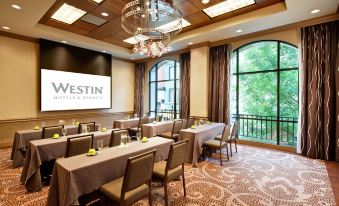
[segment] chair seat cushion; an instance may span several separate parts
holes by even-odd
[[[159,179],[163,180],[165,177],[166,161],[162,161],[155,163],[153,169],[153,176]],[[180,166],[179,166],[168,171],[168,180],[170,181],[175,179],[179,177],[183,172],[181,164]]]
[[[217,135],[215,138],[215,140],[221,140],[222,139],[222,135]]]
[[[173,133],[170,132],[166,132],[159,135],[160,136],[166,138],[167,138],[171,139],[172,138],[171,134]],[[178,139],[179,138],[179,134],[173,134],[173,139]]]
[[[104,195],[118,203],[120,202],[120,199],[123,181],[123,177],[120,178],[115,180],[111,182],[105,184],[100,187],[100,190]],[[125,204],[128,205],[132,204],[143,197],[149,193],[149,188],[147,184],[144,184],[132,190],[125,193]]]
[[[136,132],[140,131],[140,128],[136,127],[132,128],[127,129],[134,132]]]
[[[211,139],[206,141],[203,143],[203,146],[205,146],[213,148],[220,148],[220,140]],[[222,142],[221,147],[227,146],[226,145],[227,143],[226,142]]]

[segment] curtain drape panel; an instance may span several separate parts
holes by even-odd
[[[143,63],[139,63],[135,64],[135,76],[134,95],[134,113],[138,114],[141,118],[143,116],[144,112],[144,94],[145,80],[146,64],[144,61]]]
[[[188,52],[180,55],[180,117],[183,118],[188,118],[190,114],[190,52]]]
[[[327,160],[339,160],[338,155],[338,138],[339,134],[337,121],[338,115],[338,91],[339,69],[338,60],[339,44],[338,40],[339,34],[339,21],[335,21],[318,25],[307,27],[301,29],[301,63],[302,75],[301,124],[301,147],[302,155],[313,158],[317,158]]]
[[[228,45],[219,46],[210,48],[209,61],[208,87],[208,117],[210,121],[217,122],[221,122],[229,125],[229,117],[230,113],[229,109],[229,94],[230,90],[229,86],[230,78],[230,46]]]

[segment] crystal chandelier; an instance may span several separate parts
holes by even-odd
[[[129,0],[127,4],[123,7],[122,14],[122,27],[125,31],[133,36],[135,40],[133,51],[142,55],[146,54],[153,57],[157,56],[159,57],[172,49],[167,45],[172,37],[180,32],[182,28],[182,20],[180,11],[174,6],[172,0]]]

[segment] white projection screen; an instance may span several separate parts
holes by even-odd
[[[49,111],[74,110],[100,108],[110,108],[111,104],[111,78],[106,76],[87,74],[41,69],[41,111]]]
[[[95,51],[60,43],[42,39],[39,40],[40,50],[40,108],[41,112],[52,111],[79,110],[98,109],[107,109],[111,108],[111,80],[112,70],[111,55]]]

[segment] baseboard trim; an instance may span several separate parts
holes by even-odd
[[[297,154],[296,152],[296,148],[291,148],[291,147],[275,145],[262,143],[250,141],[238,139],[237,142],[237,143],[246,145],[259,147],[271,149],[278,150],[291,153]]]

